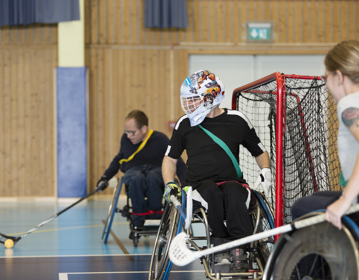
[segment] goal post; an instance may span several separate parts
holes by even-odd
[[[333,101],[325,86],[325,82],[318,76],[290,75],[277,72],[248,84],[234,89],[232,97],[232,109],[238,110],[244,113],[251,122],[270,156],[273,185],[272,193],[269,199],[275,209],[275,227],[291,222],[290,209],[293,204],[298,198],[309,195],[320,190],[332,190],[338,185],[340,170],[335,139],[338,125]],[[250,185],[254,183],[259,173],[259,168],[254,160],[245,149],[240,149],[240,165],[245,178]]]

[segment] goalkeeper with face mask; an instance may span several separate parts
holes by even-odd
[[[185,149],[188,157],[186,174],[186,186],[193,186],[193,207],[203,207],[207,214],[211,232],[212,243],[216,246],[240,238],[251,235],[253,231],[248,209],[252,202],[251,192],[244,179],[239,164],[239,150],[241,145],[247,149],[255,159],[261,170],[260,175],[256,183],[252,188],[263,192],[267,197],[271,184],[270,162],[268,154],[247,117],[241,112],[218,107],[224,97],[224,86],[219,77],[205,69],[194,73],[185,79],[181,87],[181,101],[182,109],[186,114],[179,119],[176,124],[162,164],[162,173],[165,184],[164,198],[168,201],[170,195],[181,191],[174,182],[176,172],[176,163]],[[213,262],[217,263],[222,261],[220,256],[225,256],[232,264],[232,272],[244,272],[248,270],[246,247],[232,249],[228,254],[218,254]],[[226,225],[223,223],[226,218]]]

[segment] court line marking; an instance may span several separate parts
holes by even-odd
[[[120,240],[111,229],[110,232],[110,233],[115,240],[117,244],[125,255],[130,255],[128,256],[127,257],[129,261],[134,261],[132,257],[127,250],[123,244]],[[103,220],[102,221],[102,222],[105,226],[106,222]]]
[[[34,234],[44,232],[59,231],[64,230],[79,229],[84,228],[99,227],[103,227],[103,224],[98,224],[94,225],[78,226],[75,227],[59,228],[48,229],[44,230],[38,230],[31,233]],[[16,235],[21,235],[26,233],[28,232],[21,232],[17,233],[14,233],[6,234],[11,236]],[[130,223],[128,222],[124,222],[120,223],[114,223],[111,225],[127,225]]]
[[[71,257],[104,257],[109,256],[113,257],[120,256],[126,256],[126,254],[96,254],[94,255],[54,255],[36,256],[10,256],[12,257],[4,256],[0,256],[0,259],[5,258],[48,258]],[[129,254],[127,255],[134,256],[150,256],[153,254]],[[13,250],[11,249],[6,249],[9,250]]]
[[[150,272],[146,271],[115,271],[113,272],[79,272],[63,273],[59,273],[59,280],[68,280],[68,275],[87,275],[106,274],[130,274],[128,273],[134,274],[138,273],[143,274],[147,274]],[[206,271],[204,270],[195,270],[177,271],[172,271],[171,269],[171,273],[203,273]]]

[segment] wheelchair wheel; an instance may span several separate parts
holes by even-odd
[[[254,234],[272,229],[274,226],[273,211],[270,205],[266,199],[259,192],[253,191],[256,199],[256,203],[255,207],[251,209],[250,214],[252,221],[254,230]],[[267,262],[273,247],[274,247],[274,236],[265,239],[259,240],[250,245],[255,249],[258,255],[263,269]]]
[[[102,239],[103,239],[105,244],[106,244],[109,236],[113,220],[115,214],[117,210],[117,206],[122,186],[123,180],[121,177],[121,179],[114,191],[113,194],[110,206],[108,212],[103,231],[102,235]]]
[[[271,256],[265,272],[266,279],[326,279],[358,279],[359,273],[359,260],[357,244],[347,227],[343,223],[343,229],[339,230],[330,223],[325,222],[319,224],[303,228],[290,233],[284,234],[280,237],[275,247]]]
[[[175,237],[180,226],[180,216],[178,212],[175,207],[171,204],[166,204],[165,208],[158,231],[153,250],[151,259],[149,275],[149,280],[153,280],[154,279],[158,280],[167,279],[172,266],[168,256],[169,247],[173,238]]]

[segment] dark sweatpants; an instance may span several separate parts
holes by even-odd
[[[342,195],[342,191],[323,191],[314,193],[310,196],[303,197],[297,200],[291,208],[292,220],[294,220],[308,213],[318,210],[326,210],[326,208],[338,199]],[[348,216],[353,219],[358,225],[359,221],[359,213],[355,213]]]
[[[342,191],[320,191],[322,192],[317,192],[310,196],[303,197],[297,200],[293,205],[291,209],[292,219],[293,220],[297,219],[297,218],[306,214],[314,211],[323,209],[324,210],[331,204],[337,200],[342,195]]]
[[[249,194],[247,188],[236,182],[226,182],[219,186],[214,181],[206,180],[201,183],[196,189],[208,204],[207,218],[212,231],[212,237],[218,237],[231,239],[238,239],[252,234],[253,230],[248,210],[246,206],[246,202]],[[196,201],[193,201],[194,207],[199,207],[200,203]],[[226,217],[226,227],[224,223],[224,217]]]

